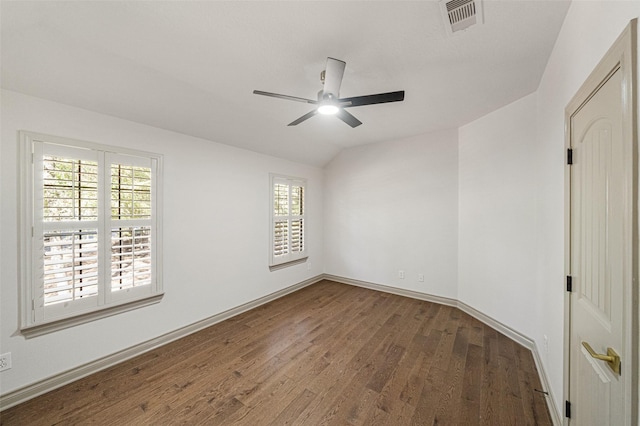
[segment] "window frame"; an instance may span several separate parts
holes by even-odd
[[[25,337],[32,337],[84,323],[159,302],[163,298],[162,263],[162,186],[163,156],[160,154],[26,131],[19,131],[19,185],[18,192],[20,213],[18,218],[19,264],[20,330]],[[67,152],[81,156],[96,158],[98,163],[98,218],[91,222],[98,230],[98,293],[91,302],[71,300],[69,310],[53,305],[45,306],[43,302],[44,293],[43,280],[38,280],[36,271],[41,265],[44,249],[38,249],[37,245],[44,236],[44,229],[48,227],[40,211],[35,211],[41,204],[35,198],[44,187],[43,180],[37,176],[43,157],[54,151]],[[110,267],[108,263],[111,256],[110,244],[112,229],[120,220],[112,218],[111,205],[105,201],[111,198],[111,164],[119,164],[114,160],[131,156],[131,162],[142,161],[148,162],[151,172],[151,203],[152,213],[150,222],[151,230],[151,282],[149,286],[136,287],[114,296],[110,277],[105,276]],[[61,221],[59,229],[67,228],[71,230],[81,222]],[[39,236],[35,230],[41,231]]]
[[[274,270],[302,262],[306,261],[308,257],[307,231],[308,223],[308,218],[306,202],[307,194],[307,180],[303,178],[271,173],[269,175],[270,188],[269,192],[270,196],[269,231],[269,266],[270,270]],[[288,224],[287,243],[289,250],[287,254],[278,256],[274,255],[275,224],[278,219],[283,220],[287,220]],[[288,185],[288,203],[289,207],[287,216],[275,216],[275,185],[278,183],[284,183]],[[291,220],[296,220],[301,218],[303,222],[302,229],[302,251],[291,252],[291,241],[292,235],[290,231],[291,227]],[[302,215],[291,215],[291,186],[303,187],[302,198]]]

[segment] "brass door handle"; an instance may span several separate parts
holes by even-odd
[[[621,363],[620,356],[611,348],[607,348],[607,355],[596,353],[591,346],[587,342],[583,341],[582,345],[589,353],[593,358],[600,360],[606,361],[610,367],[616,374],[621,375]]]

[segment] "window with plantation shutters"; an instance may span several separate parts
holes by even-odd
[[[305,195],[306,181],[302,179],[275,175],[271,175],[271,234],[270,257],[270,267],[302,259],[307,257],[305,235]]]
[[[161,246],[160,207],[161,155],[146,153],[21,131],[21,153],[23,160],[21,177],[23,218],[27,218],[21,231],[22,277],[22,328],[26,335],[33,330],[56,329],[56,324],[70,325],[157,301],[162,294],[160,258]]]

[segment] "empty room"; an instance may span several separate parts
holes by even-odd
[[[638,1],[530,0],[311,1],[0,1],[0,32],[0,425],[100,424],[139,425],[639,425],[640,382],[639,113]]]

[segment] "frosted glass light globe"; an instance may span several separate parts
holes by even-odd
[[[330,104],[324,104],[326,105],[322,105],[317,109],[320,114],[329,115],[333,115],[337,113],[339,109],[337,106]]]

